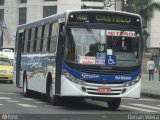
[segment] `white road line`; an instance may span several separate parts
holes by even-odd
[[[47,102],[42,102],[35,101],[36,103],[41,104],[42,103],[42,104]]]
[[[0,92],[0,94],[18,94],[16,93],[12,93]]]
[[[132,105],[137,106],[148,108],[153,109],[160,110],[160,108],[159,107],[155,107],[147,105],[141,104],[137,104],[131,103]]]
[[[159,101],[154,99],[141,98],[138,100],[145,101]]]
[[[33,105],[28,104],[16,104],[24,107],[38,107]]]
[[[134,100],[139,101],[137,100],[144,101],[157,101],[159,100],[152,99],[148,98],[150,99],[146,98],[135,99],[131,98],[123,98],[121,99],[128,100]]]
[[[144,109],[135,107],[123,105],[120,105],[120,107],[132,109],[141,111],[148,112],[157,112],[159,111],[155,111]]]
[[[160,106],[160,105],[156,105],[159,106]]]
[[[22,99],[30,101],[30,100],[34,100],[36,99],[28,98],[22,98]]]
[[[3,104],[0,104],[1,107]]]
[[[4,97],[0,97],[0,99],[10,99],[12,98]]]
[[[12,103],[21,102],[19,101],[7,100],[7,102],[14,102]]]

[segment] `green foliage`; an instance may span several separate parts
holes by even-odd
[[[126,2],[126,6],[125,4],[124,9],[125,11],[134,13],[139,14],[143,17],[142,18],[148,21],[154,17],[153,14],[154,16],[154,11],[157,10],[159,10],[160,12],[160,2],[151,2],[154,0],[127,0]]]

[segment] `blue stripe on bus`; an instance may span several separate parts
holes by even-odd
[[[118,75],[106,75],[94,74],[82,72],[76,70],[71,68],[64,64],[63,63],[63,68],[66,70],[75,77],[79,79],[80,79],[92,82],[103,82],[101,81],[105,82],[103,81],[109,82],[113,82],[117,83],[130,81],[135,79],[139,74],[140,76],[141,70],[142,69],[137,70],[137,71],[130,74],[126,74],[120,75],[116,74]]]

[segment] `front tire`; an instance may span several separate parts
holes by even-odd
[[[110,110],[117,110],[119,107],[121,102],[121,98],[116,98],[112,99],[112,101],[108,101],[108,106]]]
[[[50,83],[47,87],[47,96],[48,102],[55,106],[59,106],[61,104],[61,100],[59,96],[54,95],[53,91],[54,87],[53,88],[52,83]]]
[[[23,93],[24,97],[29,97],[30,93],[29,95],[30,91],[28,89],[28,83],[26,75],[23,80]]]

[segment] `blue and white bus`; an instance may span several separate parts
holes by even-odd
[[[22,87],[24,96],[28,96],[31,91],[35,91],[46,94],[49,101],[54,105],[60,104],[60,103],[64,97],[71,98],[85,99],[86,98],[103,101],[107,102],[110,109],[117,110],[121,102],[121,98],[140,98],[141,78],[141,69],[143,45],[142,32],[142,24],[141,17],[138,15],[130,13],[101,10],[80,10],[78,11],[69,11],[57,14],[26,24],[18,26],[16,35],[15,58],[15,81],[17,86]]]

